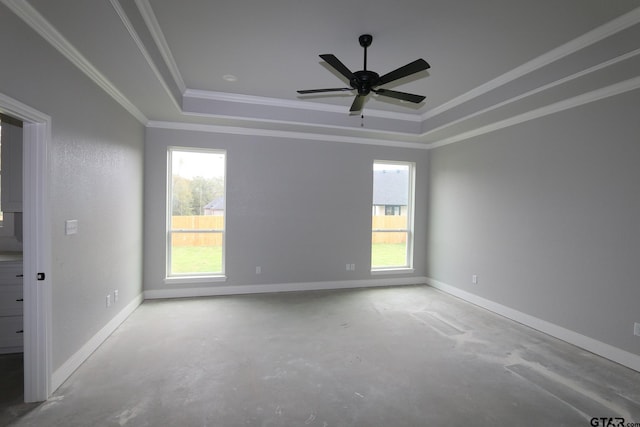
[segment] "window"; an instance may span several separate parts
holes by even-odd
[[[389,270],[408,269],[412,268],[413,250],[413,208],[415,164],[407,162],[375,161],[373,165],[373,196],[372,219],[372,243],[371,262],[372,270]]]
[[[170,147],[168,153],[168,187],[167,208],[168,212],[167,231],[167,277],[220,277],[224,276],[225,228],[226,208],[225,199],[226,152],[221,150],[208,150]]]
[[[401,206],[387,205],[385,205],[385,215],[401,215]]]

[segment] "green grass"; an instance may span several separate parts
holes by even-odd
[[[222,273],[222,246],[177,246],[172,248],[172,267],[171,271],[173,274],[194,273]]]
[[[406,243],[394,244],[376,243],[378,244],[372,244],[372,268],[381,267],[391,267],[406,266]]]
[[[175,246],[172,252],[172,274],[197,273],[218,273],[222,272],[222,246]],[[404,243],[398,244],[384,244],[372,244],[372,267],[394,267],[406,265],[406,246]]]

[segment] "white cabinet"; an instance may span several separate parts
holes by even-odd
[[[22,127],[12,121],[8,121],[2,120],[0,157],[1,157],[0,203],[3,212],[22,212],[22,168],[23,144]]]
[[[0,354],[22,352],[23,350],[23,295],[22,260],[17,261],[0,261]]]

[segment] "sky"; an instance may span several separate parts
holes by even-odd
[[[373,170],[377,171],[380,170],[408,170],[408,166],[405,162],[404,164],[400,163],[394,164],[396,163],[374,163],[373,168]]]
[[[220,151],[209,151],[205,150],[199,151],[177,150],[172,150],[172,174],[181,176],[185,178],[191,179],[198,176],[206,178],[219,177],[224,177],[225,169],[225,153]]]

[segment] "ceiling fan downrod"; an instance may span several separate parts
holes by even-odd
[[[372,41],[372,36],[368,34],[362,34],[364,35],[359,36],[359,43],[364,49],[364,63],[363,70],[366,71],[367,69],[367,48],[371,45]]]

